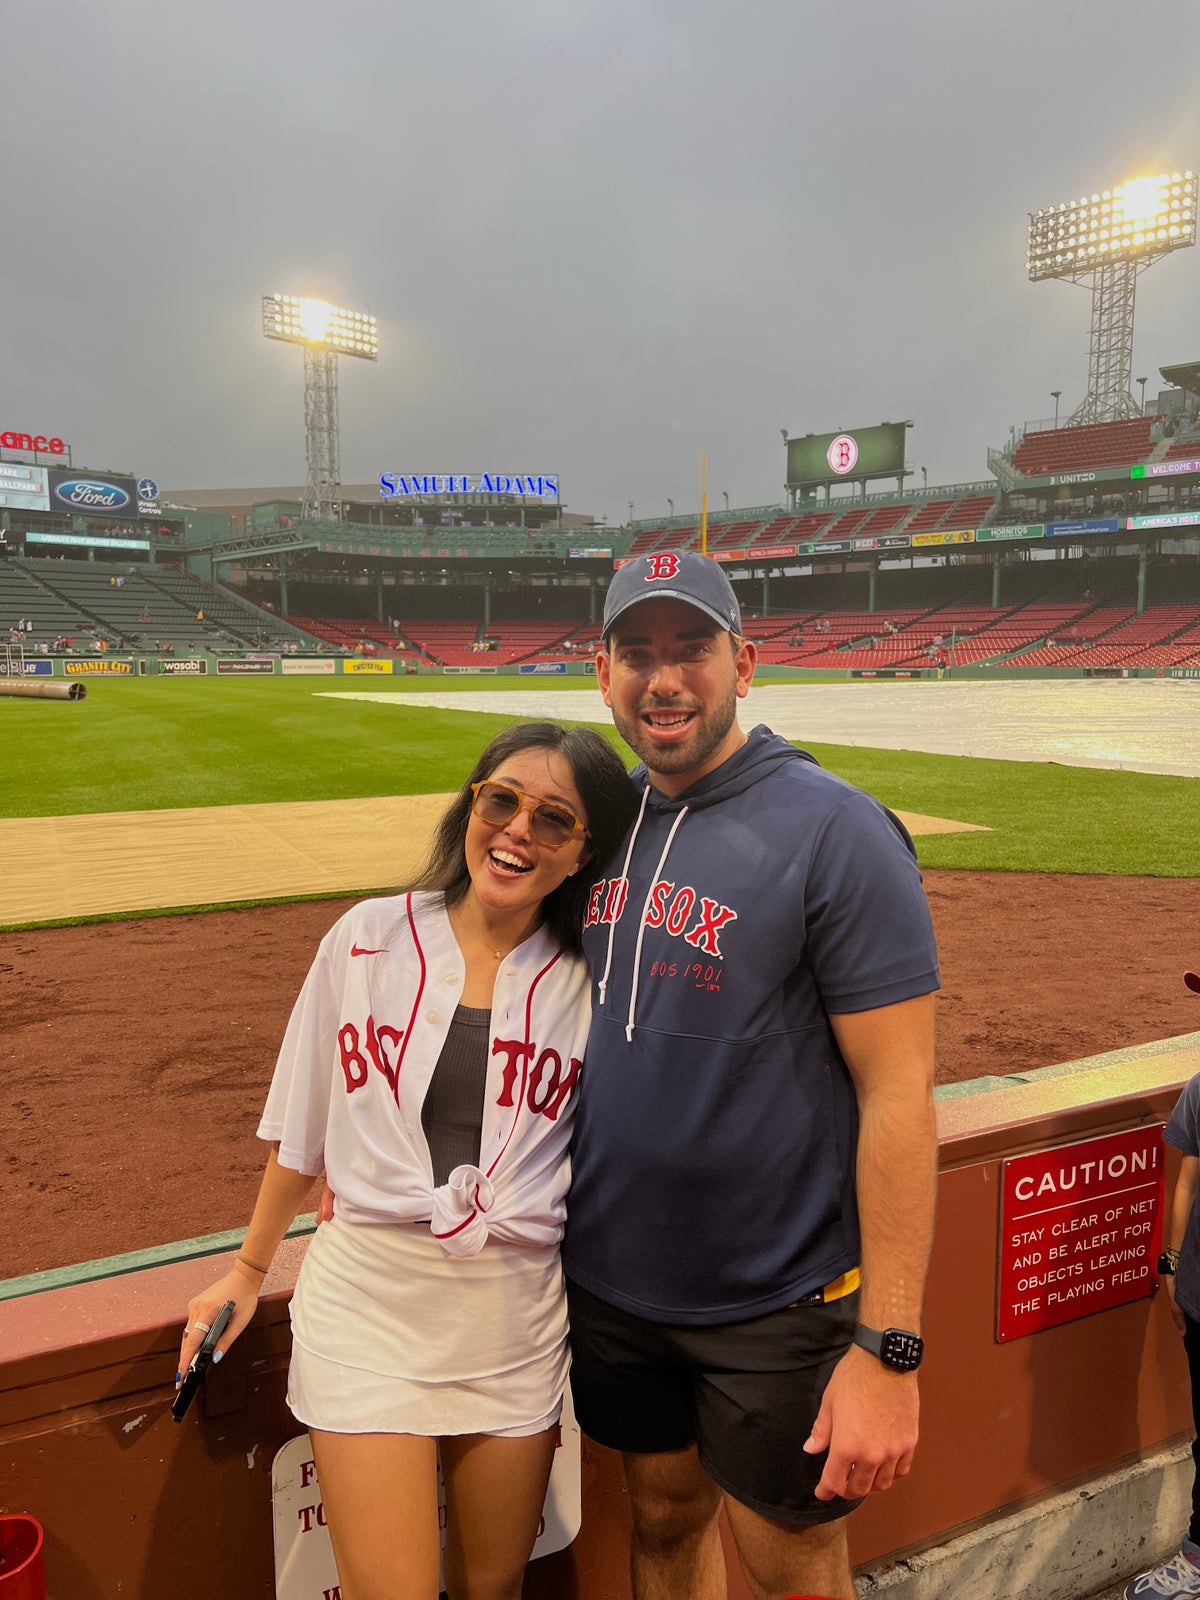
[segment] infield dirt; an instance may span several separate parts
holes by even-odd
[[[265,1153],[253,1134],[290,1007],[322,935],[351,899],[0,935],[0,1124],[8,1132],[1,1278],[245,1225],[252,1206]],[[1200,966],[1196,880],[930,871],[924,874],[940,945],[944,987],[939,1002],[939,1082],[954,1082],[1030,1069],[1200,1029],[1200,1000],[1181,982],[1184,968]]]

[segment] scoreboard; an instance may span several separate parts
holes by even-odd
[[[789,489],[882,477],[899,477],[904,471],[907,422],[901,422],[788,439],[786,484]]]

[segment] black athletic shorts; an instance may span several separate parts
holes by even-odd
[[[633,1454],[675,1451],[696,1443],[701,1464],[719,1487],[743,1505],[773,1520],[796,1525],[826,1523],[847,1515],[860,1502],[849,1499],[817,1500],[813,1492],[823,1472],[827,1451],[812,1456],[801,1448],[811,1432],[829,1376],[851,1343],[857,1320],[858,1291],[828,1303],[802,1303],[744,1322],[703,1327],[673,1326],[649,1321],[607,1304],[568,1280],[572,1399],[582,1430],[598,1443]]]

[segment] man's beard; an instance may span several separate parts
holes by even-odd
[[[726,739],[736,719],[737,687],[731,686],[727,698],[709,712],[700,711],[685,741],[666,747],[660,746],[652,737],[641,717],[647,711],[673,709],[668,705],[643,705],[630,717],[613,709],[613,719],[619,733],[646,765],[649,771],[673,775],[702,767]]]

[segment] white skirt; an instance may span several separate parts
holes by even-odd
[[[391,1432],[433,1436],[481,1433],[523,1437],[557,1422],[569,1365],[565,1292],[558,1248],[487,1242],[476,1257],[449,1258],[423,1224],[376,1226],[350,1223],[336,1217],[319,1227],[308,1248],[291,1303],[293,1348],[287,1398],[294,1415],[307,1426],[336,1433]]]

